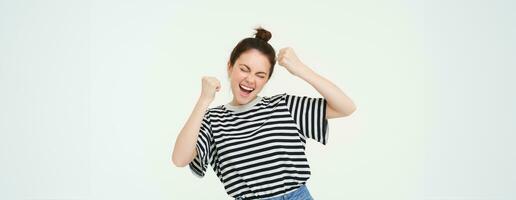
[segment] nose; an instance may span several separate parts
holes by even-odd
[[[246,77],[246,82],[250,84],[250,85],[254,85],[254,77],[251,75],[250,75]]]

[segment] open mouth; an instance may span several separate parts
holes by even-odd
[[[241,84],[240,83],[239,87],[241,91],[242,92],[246,95],[250,94],[253,90],[254,92],[254,88],[247,87]]]

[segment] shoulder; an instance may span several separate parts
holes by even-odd
[[[209,116],[214,114],[223,113],[224,111],[223,105],[219,105],[217,106],[208,108],[205,113],[206,116]]]
[[[277,94],[264,97],[265,98],[269,99],[269,100],[273,101],[277,99],[281,99],[286,97],[288,94],[286,93],[281,93]]]
[[[268,96],[264,96],[263,98],[263,102],[268,105],[271,106],[273,106],[282,103],[288,95],[287,93],[281,93],[277,94]]]
[[[211,107],[207,109],[207,112],[214,112],[223,110],[223,106],[225,105],[222,104],[214,107]]]
[[[213,117],[220,117],[224,111],[223,106],[221,105],[213,107],[211,107],[207,108],[204,113],[203,115],[203,119],[209,121],[207,122],[211,121],[212,116]]]
[[[271,101],[280,100],[288,100],[304,97],[306,96],[298,95],[297,95],[289,93],[283,92],[285,93],[282,93],[270,96],[271,97],[267,97],[271,99]]]

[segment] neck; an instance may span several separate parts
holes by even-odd
[[[233,99],[229,104],[233,106],[237,106],[246,105],[244,104],[239,104],[234,96]],[[248,102],[246,103],[249,103],[256,99],[256,97],[255,97]]]
[[[237,103],[235,96],[232,101],[231,100],[230,105],[234,106],[238,106],[247,105],[245,104],[238,104],[238,101]],[[249,103],[253,101],[258,97],[256,95],[253,99],[248,102]]]

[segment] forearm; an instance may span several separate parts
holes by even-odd
[[[336,111],[345,115],[349,115],[355,111],[356,107],[352,100],[338,87],[330,81],[324,77],[318,74],[307,66],[303,66],[298,76],[299,77],[307,82],[311,85],[326,99],[329,106]]]
[[[208,109],[209,103],[201,98],[199,98],[191,114],[176,139],[172,157],[172,160],[175,165],[180,167],[185,166],[192,160],[195,152],[196,144],[201,125],[204,115],[205,111]]]

